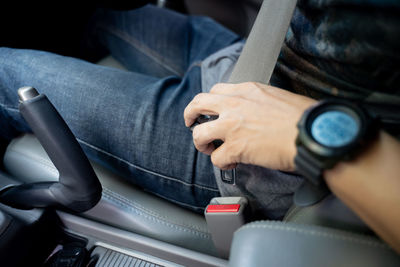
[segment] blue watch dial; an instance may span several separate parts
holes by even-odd
[[[356,137],[359,132],[360,125],[357,119],[342,111],[328,111],[323,113],[322,113],[315,118],[311,125],[311,134],[314,139],[319,143],[325,146],[334,147],[341,147],[346,145],[352,142]]]

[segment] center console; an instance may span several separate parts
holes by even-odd
[[[23,87],[18,90],[20,101],[20,112],[45,150],[59,175],[55,180],[21,183],[19,177],[13,177],[0,170],[0,262],[2,266],[61,266],[65,267],[94,266],[227,266],[227,261],[218,258],[121,229],[92,218],[81,218],[82,213],[93,209],[102,197],[102,187],[92,167],[72,133],[60,115],[44,94],[40,95],[33,87]],[[111,216],[106,212],[102,212],[103,216]],[[123,218],[110,218],[109,220],[120,220]],[[184,240],[181,242],[193,242],[193,240]],[[19,165],[21,169],[28,166]],[[35,173],[39,176],[43,173]],[[183,227],[178,229],[184,231]]]
[[[167,243],[100,223],[65,211],[46,209],[21,210],[0,204],[0,261],[2,266],[43,266],[47,267],[66,266],[76,267],[81,266],[216,266],[227,266],[228,262],[224,260]],[[0,178],[9,178],[2,173]]]

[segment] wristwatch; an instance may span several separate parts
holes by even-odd
[[[305,112],[297,125],[299,130],[298,136],[296,140],[297,153],[295,159],[296,172],[304,176],[305,180],[303,184],[295,194],[295,203],[301,206],[313,204],[317,202],[325,196],[329,191],[326,186],[323,177],[324,170],[331,169],[340,161],[347,161],[351,160],[375,137],[378,130],[377,120],[372,118],[364,109],[357,105],[347,101],[339,100],[325,100],[312,107]]]

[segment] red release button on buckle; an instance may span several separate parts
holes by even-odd
[[[240,204],[224,204],[220,205],[208,205],[207,208],[206,212],[209,213],[217,213],[234,212],[238,212],[240,208]]]

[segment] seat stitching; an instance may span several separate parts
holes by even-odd
[[[298,222],[305,217],[308,216],[308,217],[312,215],[313,211],[319,208],[323,205],[323,203],[322,201],[312,206],[306,207],[302,209],[300,209],[297,213],[293,215],[293,221],[291,222]]]
[[[82,143],[82,144],[87,146],[98,151],[118,160],[130,166],[147,173],[160,177],[165,179],[170,180],[192,187],[196,187],[207,190],[217,192],[219,192],[219,190],[195,184],[191,184],[180,180],[177,178],[172,177],[157,173],[134,164],[126,160],[112,154],[97,147],[78,138],[77,137],[78,142]]]
[[[210,235],[206,233],[197,231],[192,229],[182,227],[182,226],[165,221],[159,219],[154,216],[150,216],[145,214],[139,210],[130,205],[128,205],[120,200],[119,200],[112,196],[105,193],[106,194],[103,194],[104,198],[111,200],[115,202],[115,204],[119,205],[124,208],[127,208],[132,211],[139,215],[143,216],[145,218],[162,224],[171,228],[175,228],[176,230],[191,233],[198,236],[206,239],[210,239]]]
[[[152,216],[159,218],[157,219],[170,220],[169,222],[172,223],[176,224],[171,217],[165,216],[161,216],[157,213],[154,211],[148,209],[138,203],[131,200],[107,188],[103,188],[104,192],[123,202],[125,202],[136,208],[145,212]],[[180,224],[182,226],[194,229],[202,232],[205,229],[202,229],[194,225]]]
[[[286,217],[285,215],[285,221],[292,222],[297,222],[301,219],[305,217],[305,214],[312,214],[312,211],[322,206],[323,202],[322,201],[312,206],[306,207],[296,207],[288,213]]]
[[[292,215],[298,212],[300,208],[299,207],[295,207],[289,211],[286,215],[284,219],[285,221],[289,221],[293,218],[290,217],[294,216]]]
[[[167,217],[157,216],[154,212],[149,210],[138,204],[133,202],[118,194],[106,188],[103,188],[104,192],[103,196],[108,197],[104,194],[110,194],[109,195],[108,199],[113,200],[116,202],[120,202],[123,206],[128,207],[130,207],[126,204],[130,204],[130,206],[134,208],[139,209],[139,206],[142,210],[142,212],[146,212],[150,215],[158,219],[157,221],[161,222],[160,219],[167,219]],[[27,155],[14,150],[12,150],[12,151],[25,157],[30,158],[35,160],[39,160],[39,162],[38,163],[50,171],[56,174],[56,170],[46,164],[44,159],[38,158],[34,158]],[[182,227],[192,228],[194,232],[195,231],[198,230],[200,231],[203,230],[193,225],[189,226],[190,225],[179,225]],[[176,224],[175,222],[167,222],[170,223]],[[123,202],[124,200],[126,203],[125,205]],[[204,232],[201,233],[205,234]]]
[[[14,149],[10,149],[9,147],[8,151],[10,151],[31,160],[37,161],[36,162],[46,169],[57,175],[59,175],[58,171],[57,170],[54,166],[55,165],[51,165],[49,161],[41,157],[36,157],[26,154]]]
[[[116,202],[114,198],[113,200],[113,197],[104,195],[104,197],[109,199],[115,201],[115,204],[119,205],[124,208],[127,208],[132,211],[139,215],[143,216],[143,217],[156,222],[167,226],[171,228],[175,228],[176,230],[186,232],[191,233],[198,236],[206,239],[210,239],[209,235],[199,232],[197,232],[194,230],[189,229],[181,227],[177,225],[172,224],[165,221],[160,220],[153,216],[149,216],[145,214],[144,214],[131,206],[125,204],[117,200]]]
[[[158,220],[162,220],[166,222],[167,223],[190,229],[204,234],[208,234],[208,233],[203,231],[203,229],[200,229],[193,225],[178,224],[177,222],[169,221],[165,218],[161,216],[159,216],[151,212],[148,212],[141,210],[142,212],[147,213],[151,216],[158,219]],[[114,196],[109,194],[109,197],[115,198],[113,199],[108,198],[111,200],[119,202],[127,207],[127,206],[131,206],[133,208],[140,210],[140,208],[130,204],[129,201],[125,201],[125,203],[124,204],[124,199],[118,199],[118,197]],[[107,194],[108,194],[108,192],[104,192]]]
[[[299,212],[295,214],[294,215],[292,221],[293,222],[298,222],[305,217],[307,216],[305,215],[309,215],[310,211],[309,213],[310,209],[306,208],[304,208],[306,209],[302,211],[304,212]]]
[[[108,193],[116,198],[118,198],[122,200],[120,201],[124,201],[131,204],[131,205],[137,207],[135,208],[141,209],[145,212],[152,214],[154,216],[164,219],[169,219],[174,224],[173,219],[174,218],[163,215],[161,216],[157,211],[153,211],[145,207],[137,202],[135,202],[113,191],[107,188],[102,188]],[[194,228],[200,231],[201,231],[205,230],[194,225],[183,225],[189,227],[193,226],[193,228]]]
[[[196,209],[200,209],[204,211],[205,207],[201,206],[198,206],[192,205],[182,202],[176,200],[165,196],[157,193],[155,192],[153,192],[151,193],[159,197],[175,204],[180,205],[187,207]]]
[[[148,213],[151,215],[160,219],[168,219],[172,220],[173,219],[165,216],[157,216],[158,214],[144,207],[136,202],[134,202],[115,192],[107,188],[103,188],[108,194],[121,201],[121,202],[124,201],[128,203],[134,207],[138,209],[143,209],[141,210]],[[20,152],[14,149],[9,149],[9,150],[26,158],[34,160],[43,167],[47,169],[53,173],[58,175],[57,169],[52,166],[54,165],[49,165],[49,161],[43,158],[36,157],[32,157],[26,154]],[[182,225],[182,226],[190,228],[190,227],[197,230],[201,231],[204,229],[199,228],[194,225]],[[172,222],[170,223],[174,223],[176,222]]]
[[[371,240],[367,240],[360,238],[347,236],[343,234],[335,233],[328,233],[316,230],[300,229],[293,227],[289,226],[275,225],[257,225],[257,223],[253,223],[245,226],[238,230],[237,232],[243,231],[243,230],[252,228],[254,229],[258,228],[260,229],[264,228],[265,229],[278,230],[290,232],[295,232],[307,235],[312,235],[322,237],[339,240],[344,240],[342,241],[357,243],[373,247],[377,247],[390,250],[388,246],[379,242]]]

